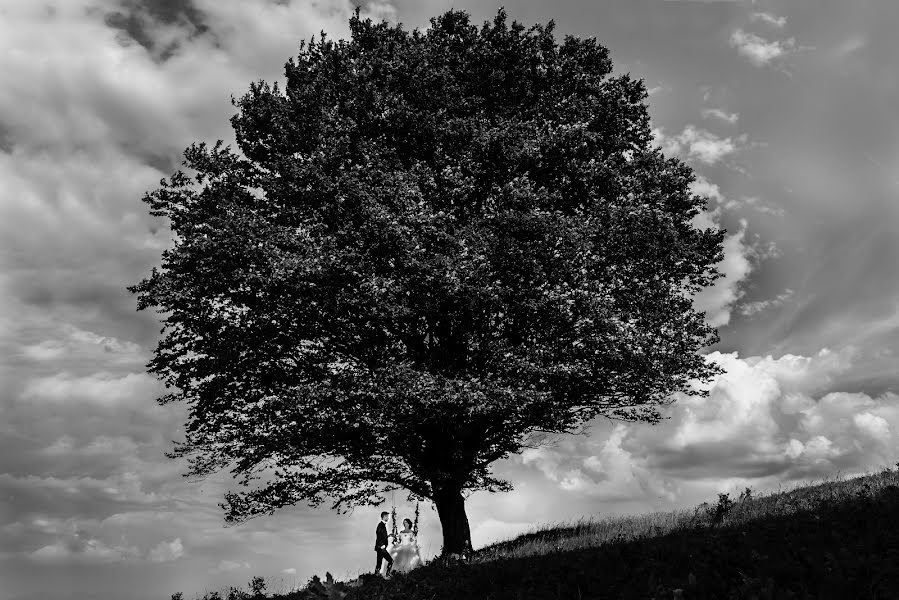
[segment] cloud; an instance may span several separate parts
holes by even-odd
[[[229,98],[242,94],[255,79],[281,79],[285,61],[296,53],[299,41],[328,30],[334,37],[345,35],[353,6],[346,0],[275,2],[264,0],[229,3],[208,1],[155,3],[52,0],[44,4],[15,0],[4,3],[5,16],[0,23],[0,109],[4,152],[0,152],[0,238],[18,251],[0,256],[1,292],[23,309],[20,320],[34,319],[44,329],[47,315],[63,319],[76,328],[107,335],[97,322],[120,331],[140,323],[144,340],[124,338],[139,344],[157,336],[152,314],[134,315],[134,299],[123,289],[158,260],[160,250],[170,243],[162,224],[148,216],[139,198],[179,165],[182,150],[193,141],[234,140],[228,121],[234,110]],[[48,336],[31,347],[33,357],[63,352],[62,342]],[[390,4],[375,1],[363,7],[363,15],[390,15]],[[163,48],[173,48],[163,61],[157,53]],[[115,20],[115,15],[124,15],[130,26]],[[165,21],[154,18],[166,12]]]
[[[869,43],[868,37],[863,35],[855,35],[847,38],[837,45],[834,51],[836,58],[843,59],[865,48]]]
[[[90,461],[103,458],[100,452],[111,445],[124,448],[123,436],[135,443],[134,450],[152,451],[149,445],[154,446],[161,457],[163,441],[173,439],[185,412],[184,406],[161,406],[155,401],[164,389],[161,383],[147,373],[119,373],[100,371],[83,375],[64,371],[45,375],[36,374],[20,383],[22,390],[7,401],[4,418],[6,428],[0,425],[0,432],[11,430],[29,434],[31,440],[42,440],[46,446],[39,450],[40,454],[53,455],[53,444],[62,444],[78,450],[58,459],[71,467],[91,468]],[[123,464],[132,454],[109,456]]]
[[[160,67],[142,46],[123,44],[114,31],[93,15],[99,7],[88,3],[72,2],[58,8],[56,18],[47,22],[41,15],[16,7],[2,31],[4,52],[16,51],[4,62],[0,77],[4,91],[0,98],[0,106],[7,117],[5,124],[19,149],[29,151],[43,150],[64,155],[77,147],[82,152],[95,152],[111,146],[149,161],[179,153],[194,132],[212,133],[217,128],[215,122],[229,114],[228,85],[237,83],[233,66],[228,64],[226,57],[205,38],[199,38],[192,43],[208,53],[204,69],[194,69],[198,56],[182,53]],[[27,58],[42,55],[44,65],[37,69]],[[217,96],[195,93],[201,91],[218,92]],[[194,75],[189,83],[184,79],[191,71]],[[78,54],[71,53],[71,47],[79,47]],[[13,109],[14,104],[28,102]]]
[[[786,17],[779,16],[766,12],[755,12],[750,15],[750,19],[754,22],[761,22],[774,27],[779,28],[785,27],[787,21]]]
[[[1,553],[42,564],[111,563],[132,559],[171,563],[195,547],[219,561],[223,546],[248,534],[221,528],[223,481],[188,482],[179,477],[186,466],[163,455],[181,437],[186,407],[156,405],[163,385],[143,370],[158,336],[157,314],[135,312],[134,299],[124,288],[148,273],[170,241],[165,225],[150,217],[140,197],[179,165],[183,149],[193,141],[234,140],[228,120],[234,110],[229,98],[242,94],[253,80],[282,78],[284,61],[296,54],[299,42],[326,29],[333,38],[345,37],[354,6],[347,0],[249,0],[236,6],[220,2],[192,1],[10,0],[3,3],[0,36],[0,233],[8,252],[0,254],[0,495],[11,500],[0,507]],[[393,15],[389,2],[368,2],[362,12],[376,17]],[[198,526],[217,533],[200,535],[192,532]]]
[[[252,568],[248,562],[237,561],[222,559],[215,568],[210,569],[211,572],[219,573],[224,572],[232,571],[240,569],[247,569]]]
[[[158,507],[166,501],[158,493],[145,490],[140,474],[132,472],[124,472],[101,478],[82,476],[57,477],[53,476],[42,477],[34,475],[13,476],[7,473],[0,474],[0,490],[10,499],[8,507],[20,515],[49,515],[60,516],[76,514],[93,518],[102,518],[118,512]]]
[[[725,237],[723,245],[724,259],[716,266],[723,275],[710,286],[705,288],[695,295],[693,303],[694,309],[706,313],[706,322],[715,327],[722,327],[729,324],[734,307],[744,294],[743,287],[754,270],[754,264],[768,257],[767,249],[760,242],[752,243],[747,242],[746,235],[748,224],[745,219],[739,219],[739,230]],[[697,172],[696,179],[690,185],[691,193],[709,198],[710,206],[694,218],[692,225],[701,229],[721,227],[722,209],[734,209],[738,204],[724,196],[719,186]]]
[[[37,403],[62,404],[77,404],[81,407],[89,405],[101,408],[136,407],[144,403],[149,391],[158,389],[158,383],[153,377],[145,373],[129,373],[122,376],[106,372],[99,372],[84,376],[77,376],[63,372],[48,376],[36,378],[28,382],[21,397],[22,401],[33,405]]]
[[[728,198],[722,201],[721,207],[730,211],[740,211],[745,213],[749,210],[763,214],[775,216],[783,216],[785,212],[784,208],[770,206],[763,204],[761,198],[754,196],[745,196],[739,199]]]
[[[175,560],[184,556],[184,550],[180,536],[169,542],[161,542],[149,551],[149,560],[152,562],[167,562]]]
[[[43,449],[41,453],[53,457],[70,457],[77,454],[95,461],[104,456],[116,457],[120,459],[135,452],[139,447],[131,437],[121,436],[108,436],[102,435],[95,438],[88,443],[80,446],[72,436],[64,434],[51,445]]]
[[[747,139],[745,135],[734,138],[722,138],[707,130],[687,125],[681,133],[673,136],[666,135],[663,128],[657,128],[652,131],[656,142],[665,153],[671,155],[680,155],[689,160],[695,160],[707,165],[713,165],[719,162],[724,158],[736,152]]]
[[[893,448],[899,440],[899,396],[889,393],[878,396],[827,390],[850,369],[860,353],[849,347],[836,351],[824,349],[811,356],[790,355],[741,357],[736,353],[711,352],[708,357],[726,371],[708,384],[709,398],[678,397],[668,412],[669,419],[656,426],[626,424],[602,425],[585,437],[567,439],[557,446],[529,450],[521,455],[521,464],[541,473],[555,488],[547,502],[612,503],[655,498],[658,506],[687,506],[713,497],[716,492],[735,492],[746,486],[769,490],[785,482],[809,481],[841,472],[846,475],[877,469],[894,462]]]
[[[637,455],[622,447],[622,443],[629,430],[626,425],[618,424],[602,442],[588,443],[586,447],[579,448],[576,441],[568,440],[558,449],[544,447],[525,450],[521,455],[522,464],[535,466],[550,480],[557,483],[559,489],[573,495],[601,498],[611,502],[625,502],[649,495],[661,496],[673,501],[676,497],[675,490],[666,482],[656,476],[649,467],[648,459]]]
[[[701,114],[705,118],[714,118],[724,122],[730,125],[735,125],[739,119],[739,113],[729,113],[721,109],[715,108],[703,109]]]
[[[658,85],[651,87],[647,89],[647,94],[650,96],[654,96],[660,93],[669,92],[673,89],[671,87],[660,82]]]
[[[22,347],[24,357],[37,362],[52,362],[55,366],[63,365],[71,359],[76,358],[83,363],[141,366],[146,360],[146,353],[141,346],[132,342],[80,329],[70,324],[64,324],[52,338],[29,344]]]
[[[794,295],[794,291],[788,288],[783,292],[771,299],[744,303],[738,308],[741,315],[748,316],[752,316],[758,313],[780,306],[793,299]]]
[[[53,544],[41,547],[28,555],[31,559],[39,562],[60,563],[114,563],[136,558],[138,551],[134,546],[109,546],[98,540],[91,538],[83,539],[79,537],[75,537],[65,540],[61,540]]]
[[[695,194],[709,198],[718,205],[722,205],[725,203],[725,199],[718,185],[711,182],[701,174],[697,174],[696,179],[690,186],[690,191]]]
[[[743,220],[740,228],[736,233],[726,236],[723,245],[724,257],[717,267],[723,275],[710,286],[705,288],[695,295],[693,303],[695,310],[705,313],[707,322],[714,327],[721,327],[727,325],[730,321],[731,314],[734,306],[744,293],[741,286],[754,269],[750,261],[751,249],[745,242],[747,222]]]
[[[796,44],[794,37],[781,41],[776,40],[770,41],[758,35],[744,31],[738,28],[731,34],[729,41],[730,45],[737,49],[738,53],[744,56],[754,65],[758,67],[766,66],[774,61],[783,57],[794,51]]]
[[[162,456],[183,433],[184,407],[155,405],[162,384],[141,373],[160,329],[154,314],[134,312],[134,299],[123,288],[146,274],[170,241],[165,226],[148,216],[139,198],[179,164],[181,150],[193,140],[233,140],[227,118],[235,111],[228,100],[257,79],[280,80],[284,61],[296,53],[298,42],[326,29],[332,38],[344,36],[352,4],[338,0],[225,2],[176,0],[5,0],[0,30],[0,235],[8,251],[0,255],[0,498],[14,499],[0,504],[0,578],[5,588],[26,577],[10,570],[23,563],[41,575],[63,565],[106,565],[101,577],[140,576],[121,563],[175,557],[139,571],[199,589],[226,581],[245,582],[246,553],[260,553],[260,568],[302,575],[342,565],[368,564],[370,547],[358,541],[378,509],[332,520],[312,511],[290,511],[240,527],[223,528],[219,502],[228,477],[197,482],[179,478],[183,466]],[[676,403],[669,420],[654,428],[601,423],[589,440],[578,437],[507,466],[518,470],[515,494],[474,496],[468,501],[476,540],[513,534],[537,520],[556,521],[577,510],[634,512],[702,501],[744,484],[770,489],[781,483],[876,467],[895,460],[897,397],[887,392],[859,393],[877,375],[895,389],[895,251],[892,207],[870,212],[882,194],[887,208],[896,184],[868,170],[857,176],[850,157],[870,152],[888,166],[897,162],[888,147],[889,119],[882,119],[882,108],[895,86],[895,45],[888,29],[895,2],[879,13],[839,6],[840,16],[827,13],[831,8],[791,24],[830,50],[814,56],[823,65],[789,93],[772,96],[769,79],[733,88],[733,61],[778,68],[800,49],[778,24],[757,16],[730,41],[736,52],[719,54],[690,31],[670,32],[690,41],[692,54],[682,54],[663,33],[618,51],[645,66],[648,82],[669,76],[683,86],[657,88],[652,107],[672,133],[670,148],[702,169],[744,157],[745,141],[724,127],[739,124],[772,143],[769,151],[745,157],[753,178],[723,172],[715,182],[699,176],[693,190],[712,199],[697,221],[711,227],[759,213],[785,216],[731,228],[722,268],[727,274],[703,301],[709,318],[725,324],[723,348],[746,348],[748,334],[727,336],[738,327],[757,330],[752,356],[711,353],[728,368],[705,404]],[[702,102],[705,129],[680,130],[704,83],[723,91]],[[440,526],[434,511],[423,511],[423,546],[439,550]],[[369,2],[366,11],[405,19],[421,9]],[[784,242],[785,260],[757,266],[778,250],[755,237],[755,229]],[[820,347],[849,342],[865,347],[863,360],[841,351],[819,354]],[[766,204],[788,187],[787,214]],[[104,597],[123,598],[140,586],[129,581]],[[856,79],[822,80],[835,69]],[[796,297],[780,304],[787,284]],[[804,248],[802,255],[790,255],[792,243]],[[37,576],[23,586],[53,578]]]
[[[829,439],[833,453],[829,458],[846,467],[851,463],[837,460],[857,451],[851,439],[858,430],[843,419],[822,419],[823,415],[854,414],[858,404],[888,406],[890,398],[845,401],[852,395],[830,392],[816,399],[815,395],[826,389],[832,379],[850,368],[857,351],[848,347],[839,353],[824,349],[814,356],[785,355],[776,359],[770,356],[740,359],[737,354],[712,353],[708,357],[725,368],[725,373],[709,385],[709,398],[678,398],[673,410],[672,420],[658,431],[643,430],[636,438],[658,450],[652,460],[655,467],[671,476],[684,479],[737,476],[757,479],[777,475],[792,478],[837,471],[838,464],[821,465],[818,455],[797,453],[793,439],[820,450],[823,438]],[[883,449],[872,446],[867,456],[857,456],[852,467],[864,468],[879,460]]]
[[[323,31],[332,32],[343,32],[347,30],[347,23],[353,7],[345,0],[324,0],[301,2],[273,2],[269,0],[245,0],[241,2],[220,2],[216,0],[193,0],[193,3],[204,16],[204,21],[215,34],[217,43],[226,57],[252,79],[263,75],[280,74],[282,66],[289,56],[294,53],[300,39],[307,40]],[[385,2],[370,2],[363,7],[364,14],[376,19],[394,16],[393,6]]]
[[[123,540],[118,544],[104,540],[102,535],[98,535],[96,521],[83,521],[75,519],[35,519],[31,524],[32,529],[50,537],[52,541],[26,554],[27,558],[35,562],[57,564],[105,564],[139,560],[141,551],[135,546],[129,544]]]
[[[773,207],[762,204],[762,200],[756,196],[747,196],[749,197],[744,197],[738,202],[734,201],[733,206],[743,206],[751,208],[760,213],[776,216],[783,216],[785,213],[785,209],[778,207]]]
[[[104,526],[98,521],[82,521],[74,519],[49,521],[38,519],[33,522],[33,530],[43,530],[43,533],[53,536],[54,541],[28,553],[26,557],[38,562],[66,564],[77,563],[91,563],[96,564],[144,561],[159,563],[176,560],[185,554],[180,538],[161,542],[144,553],[136,546],[125,542],[123,537],[120,544],[104,540]]]

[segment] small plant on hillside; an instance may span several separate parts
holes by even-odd
[[[716,505],[708,509],[708,513],[712,520],[712,523],[716,525],[721,524],[734,507],[735,503],[726,492],[725,494],[718,494],[718,501]]]
[[[227,600],[247,600],[251,597],[247,593],[239,589],[232,586],[229,589],[227,597]]]
[[[263,577],[257,576],[252,578],[248,585],[252,594],[254,598],[265,597],[266,585]]]
[[[856,496],[861,499],[868,498],[871,493],[871,486],[869,483],[865,483],[856,490]]]

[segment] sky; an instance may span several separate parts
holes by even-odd
[[[180,590],[189,598],[263,575],[273,590],[302,586],[314,573],[346,579],[373,568],[372,537],[380,508],[358,509],[350,516],[299,506],[226,528],[218,503],[233,483],[226,474],[199,481],[181,477],[187,466],[163,456],[183,434],[185,407],[155,404],[163,386],[144,370],[159,338],[158,314],[141,311],[125,288],[146,276],[172,241],[165,224],[149,216],[140,198],[179,166],[183,150],[194,141],[232,140],[230,98],[243,94],[254,80],[282,81],[284,63],[315,33],[345,38],[354,4],[347,0],[4,0],[0,6],[0,590],[0,599],[163,600]],[[679,398],[658,426],[597,422],[587,433],[512,457],[495,468],[515,484],[513,493],[472,495],[467,502],[475,548],[552,522],[684,508],[750,487],[759,492],[788,488],[805,482],[878,470],[899,460],[899,334],[899,70],[898,4],[893,0],[504,0],[509,17],[527,25],[555,20],[557,36],[595,37],[609,49],[617,70],[645,80],[656,143],[696,169],[695,190],[711,199],[699,222],[727,228],[722,279],[695,299],[722,338],[706,355],[724,367],[706,399]],[[492,18],[501,4],[488,0],[357,0],[366,15],[420,28],[449,8],[468,10],[477,24]],[[438,552],[441,540],[437,513],[423,504],[421,543],[426,557]],[[396,497],[400,518],[415,508]]]

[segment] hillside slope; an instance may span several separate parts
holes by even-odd
[[[880,473],[844,481],[835,481],[755,498],[748,490],[736,500],[721,494],[716,505],[703,505],[694,510],[578,523],[574,526],[549,528],[479,550],[470,563],[435,561],[406,575],[396,575],[387,580],[368,575],[350,583],[320,583],[316,577],[305,589],[274,597],[278,600],[337,599],[349,600],[574,599],[712,599],[899,598],[899,471],[885,470]]]

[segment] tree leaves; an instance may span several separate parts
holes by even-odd
[[[163,337],[148,368],[177,390],[162,399],[188,402],[187,438],[172,455],[191,457],[191,474],[203,475],[225,468],[258,487],[226,496],[227,519],[237,521],[300,501],[316,504],[329,497],[338,508],[383,501],[383,490],[404,488],[422,499],[442,490],[510,489],[490,474],[490,463],[519,451],[535,432],[570,433],[597,416],[655,423],[674,392],[702,394],[688,384],[716,372],[696,351],[717,338],[691,306],[690,295],[715,280],[724,232],[694,229],[690,222],[706,202],[688,191],[694,176],[688,167],[652,148],[644,85],[626,75],[613,77],[607,49],[590,39],[554,39],[552,26],[508,25],[504,11],[478,30],[463,11],[448,11],[425,32],[352,18],[350,40],[311,40],[286,66],[286,88],[257,82],[238,101],[232,122],[240,151],[197,143],[185,152],[185,165],[195,176],[178,172],[145,197],[153,215],[169,218],[176,242],[149,277],[132,288],[140,309],[156,307],[165,315]]]

